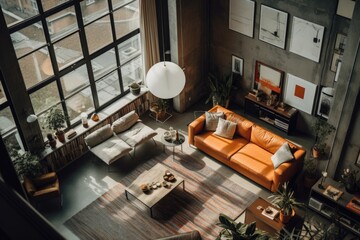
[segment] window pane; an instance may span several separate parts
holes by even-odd
[[[72,6],[57,13],[52,15],[46,19],[49,31],[51,38],[52,41],[55,41],[57,39],[61,38],[70,34],[77,30],[78,28],[76,17],[75,8]]]
[[[143,69],[141,57],[139,57],[133,60],[121,67],[122,77],[123,81],[124,91],[128,89],[129,84],[135,81],[137,82],[142,80],[142,77]]]
[[[85,27],[85,31],[89,50],[90,54],[97,50],[107,45],[113,41],[111,30],[110,20],[109,16],[106,16],[96,21]]]
[[[25,83],[26,87],[29,88],[40,82],[50,76],[53,75],[53,70],[50,59],[49,59],[48,55],[48,51],[47,47],[45,47],[33,53],[32,53],[27,56],[20,59],[19,62],[20,67]]]
[[[113,9],[115,9],[128,3],[134,1],[132,0],[112,0]]]
[[[56,58],[57,63],[60,70],[83,58],[82,50],[78,33],[75,33],[70,36],[55,43],[54,46]]]
[[[36,2],[37,1],[1,1],[1,5],[4,15],[7,26],[11,26],[19,22],[21,22],[38,14],[38,8]]]
[[[116,60],[114,50],[111,50],[97,57],[91,61],[93,72],[96,80],[100,78],[110,72],[116,68]]]
[[[140,54],[141,52],[140,36],[139,34],[135,36],[118,45],[118,49],[120,57],[120,60],[121,64],[125,64],[124,63]]]
[[[7,101],[7,100],[2,84],[0,80],[0,104],[1,104]]]
[[[1,135],[5,133],[14,128],[15,128],[15,123],[11,112],[10,107],[6,107],[5,109],[1,110],[0,111],[0,133]]]
[[[86,68],[86,64],[75,70],[65,75],[61,78],[61,83],[64,94],[65,98],[66,97],[89,85],[89,80],[88,73]]]
[[[100,105],[102,105],[116,97],[116,96],[120,94],[120,87],[118,75],[117,71],[114,71],[114,72],[100,80],[96,82],[96,86],[99,102]]]
[[[109,12],[108,1],[106,0],[100,0],[96,1],[82,1],[80,4],[82,12],[84,24],[86,24],[104,15]]]
[[[52,82],[44,87],[29,95],[36,115],[37,114],[38,114],[54,105],[55,105],[60,102],[59,92],[57,87],[56,82]]]
[[[120,8],[120,9],[115,11],[114,13],[114,17],[116,34],[116,38],[119,38],[123,36],[140,27],[139,12],[139,3],[140,2],[136,1],[132,3]]]
[[[61,4],[70,1],[68,0],[51,0],[53,1],[46,0],[42,0],[42,4],[44,11],[46,11],[52,8]]]
[[[46,42],[41,22],[39,22],[22,29],[19,31],[12,34],[11,35],[12,42],[18,58],[38,48],[42,47],[46,45]]]
[[[88,87],[71,97],[65,100],[65,102],[67,106],[70,119],[70,122],[73,123],[78,120],[79,120],[81,112],[85,112],[89,113],[93,111],[94,109],[93,100],[90,87]]]

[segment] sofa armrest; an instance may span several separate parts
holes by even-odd
[[[188,138],[189,144],[193,145],[194,143],[194,138],[196,134],[200,133],[203,129],[205,125],[205,115],[203,115],[196,119],[188,125]]]
[[[285,182],[290,181],[298,172],[299,174],[302,169],[306,152],[304,149],[298,149],[294,154],[294,160],[290,162],[287,162],[280,165],[274,172],[274,180],[273,185],[271,191],[273,192],[277,191],[278,187],[284,183]]]

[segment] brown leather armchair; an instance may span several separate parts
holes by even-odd
[[[62,205],[61,196],[59,182],[58,178],[55,172],[49,172],[51,173],[47,173],[35,178],[24,177],[24,187],[29,198],[32,203],[37,204],[40,202],[56,198],[59,198],[59,203],[61,207]]]

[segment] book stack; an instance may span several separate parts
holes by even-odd
[[[272,220],[274,220],[277,216],[279,214],[279,210],[276,209],[270,206],[266,207],[268,208],[263,209],[262,214],[263,215],[271,219]]]
[[[289,126],[289,124],[279,120],[280,119],[275,119],[275,125],[285,130],[288,130]]]

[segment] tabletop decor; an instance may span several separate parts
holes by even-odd
[[[357,175],[359,171],[360,170],[347,168],[345,169],[343,169],[340,182],[344,184],[346,191],[351,194],[356,192],[357,188],[357,180],[358,182]]]

